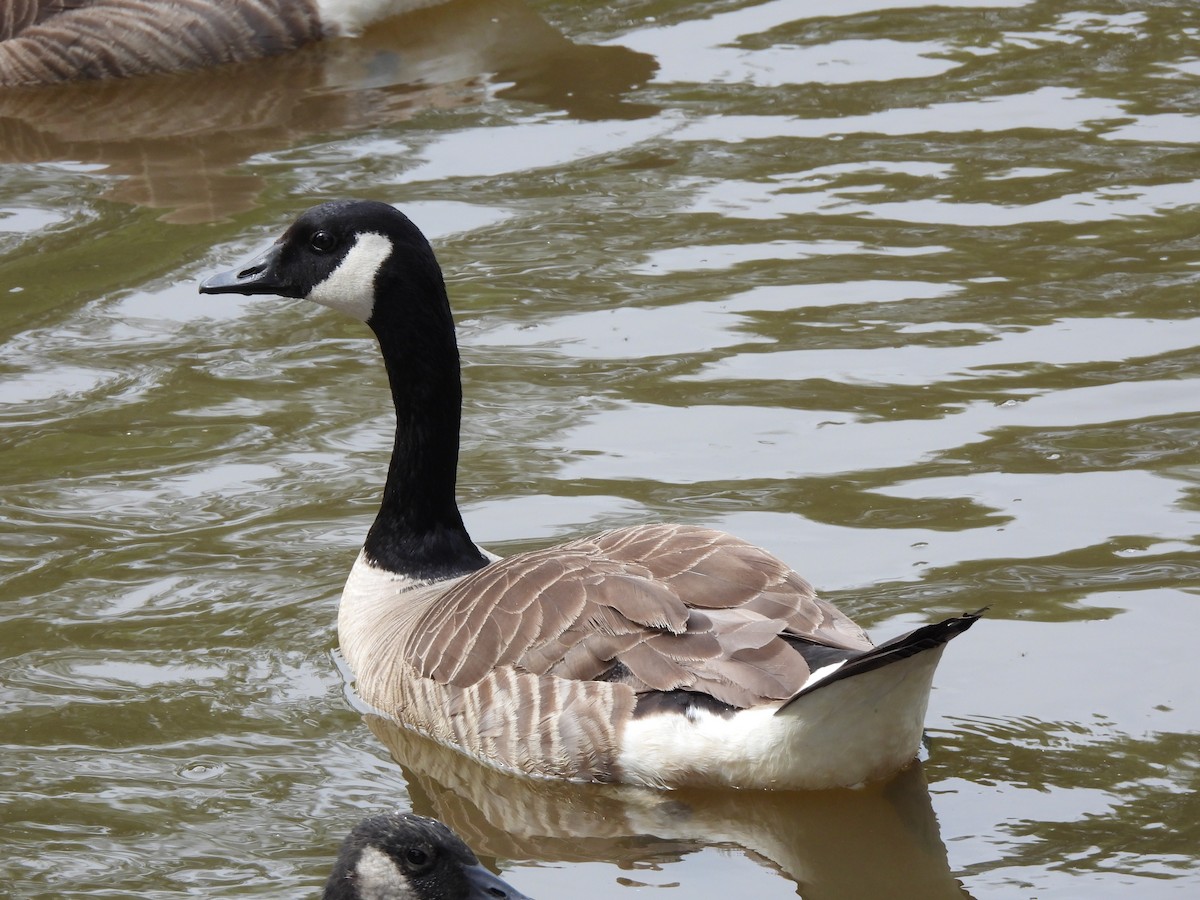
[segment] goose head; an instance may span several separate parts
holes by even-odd
[[[359,823],[345,840],[325,888],[324,900],[530,900],[483,867],[468,846],[446,826],[437,820],[411,814],[392,813],[370,817]]]
[[[394,575],[421,580],[439,580],[467,573],[486,565],[487,559],[466,533],[455,499],[462,393],[454,326],[440,266],[428,241],[412,222],[394,207],[378,201],[345,200],[323,203],[304,212],[269,249],[243,266],[205,280],[200,287],[201,293],[263,294],[310,300],[365,321],[377,337],[388,374],[396,417],[396,438],[380,508],[363,548],[368,564]]]
[[[368,324],[377,334],[405,314],[419,313],[421,306],[448,308],[441,272],[427,239],[405,215],[393,207],[379,201],[343,200],[324,203],[306,210],[267,250],[240,268],[208,278],[200,287],[202,293],[216,294],[273,295],[312,301],[347,314]]]

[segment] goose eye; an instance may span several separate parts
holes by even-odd
[[[417,874],[429,868],[432,864],[432,856],[426,849],[419,847],[411,847],[405,850],[404,856],[407,867],[410,871]]]
[[[334,248],[336,241],[333,235],[326,231],[317,231],[310,237],[310,245],[312,249],[319,253],[326,253],[330,251]]]

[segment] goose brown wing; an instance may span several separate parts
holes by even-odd
[[[7,40],[13,37],[48,14],[47,8],[51,4],[46,0],[8,0],[8,2],[0,5],[0,40]]]
[[[284,52],[323,37],[320,21],[310,4],[284,0],[241,0],[237,3],[214,4],[208,0],[173,0],[171,4],[124,0],[58,0],[16,0],[0,18],[0,85],[46,84],[77,79],[118,78],[144,74],[188,70],[235,61],[244,61]]]
[[[818,597],[807,583],[768,552],[718,531],[678,525],[648,525],[621,529],[495,562],[453,585],[415,627],[404,655],[425,676],[460,688],[480,682],[495,668],[514,667],[531,673],[580,680],[621,681],[638,692],[684,690],[703,692],[737,708],[790,697],[811,674],[803,658],[781,636],[787,636],[846,650],[866,650],[872,646],[859,627]]]
[[[699,527],[658,523],[610,531],[579,543],[594,544],[598,551],[613,560],[636,561],[646,566],[655,578],[668,585],[691,606],[710,609],[740,608],[766,618],[786,621],[786,635],[845,650],[867,650],[873,646],[865,632],[840,610],[819,598],[810,584],[779,559],[761,548],[727,533]]]

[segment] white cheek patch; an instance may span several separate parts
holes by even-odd
[[[309,292],[307,299],[348,314],[365,322],[372,316],[375,297],[375,280],[377,272],[393,251],[393,244],[383,235],[372,233],[360,234],[337,268]]]
[[[355,869],[357,880],[357,893],[361,900],[404,900],[416,897],[408,881],[391,858],[377,848],[369,846],[363,849]]]

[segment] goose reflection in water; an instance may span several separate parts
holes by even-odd
[[[738,846],[797,885],[797,892],[807,900],[848,900],[898,896],[896,878],[903,878],[903,896],[934,900],[969,900],[969,895],[951,873],[921,763],[915,763],[888,782],[863,789],[813,792],[708,791],[686,790],[663,792],[629,786],[562,783],[519,778],[488,768],[378,716],[368,714],[364,720],[404,771],[415,812],[443,820],[483,857],[536,862],[603,862],[629,869],[674,863],[686,855],[711,846]]]
[[[105,193],[105,199],[167,211],[161,219],[176,223],[210,222],[255,207],[265,179],[236,168],[254,155],[286,150],[313,135],[345,134],[404,121],[427,109],[477,105],[492,92],[501,97],[557,108],[578,119],[640,118],[657,110],[624,101],[623,95],[650,79],[658,65],[651,56],[622,47],[575,44],[544,20],[522,0],[456,0],[384,21],[354,39],[319,42],[278,57],[191,73],[0,91],[0,163],[69,162],[104,167],[99,175],[120,177]]]

